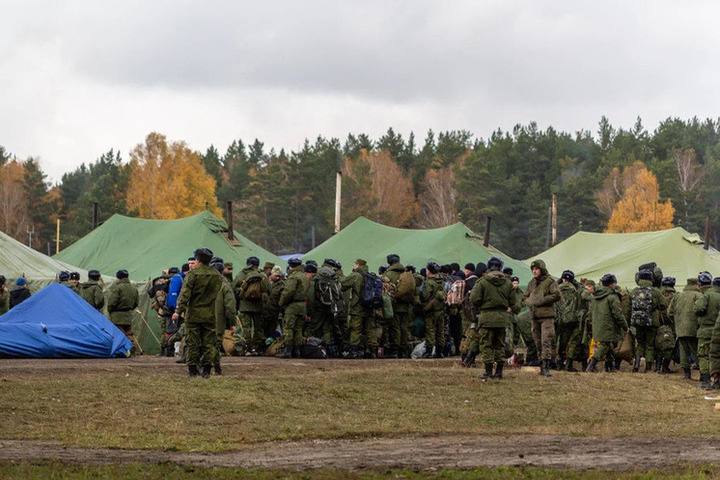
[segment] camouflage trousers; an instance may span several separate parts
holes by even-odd
[[[122,325],[116,324],[116,327],[122,331],[125,335],[127,339],[131,342],[133,351],[132,353],[135,354],[139,352],[135,338],[132,329],[132,325]]]
[[[185,348],[187,366],[210,365],[216,355],[217,345],[217,338],[214,324],[186,323],[186,343]]]
[[[538,349],[538,355],[541,360],[550,360],[553,356],[555,331],[554,322],[554,318],[532,318],[532,330],[533,338]]]
[[[287,347],[298,347],[303,344],[303,332],[305,321],[305,315],[286,314],[286,312],[283,323],[283,338]]]
[[[567,359],[577,361],[587,361],[589,354],[589,346],[583,342],[583,333],[581,323],[577,323],[572,333],[568,342],[567,351]]]
[[[425,336],[426,348],[430,351],[433,346],[441,347],[445,345],[445,316],[443,311],[433,311],[431,312],[427,312],[425,318],[425,324],[426,332]]]
[[[478,339],[481,357],[483,364],[491,364],[495,362],[499,364],[506,361],[505,352],[505,344],[506,328],[503,327],[499,328],[478,328]]]
[[[558,346],[558,357],[563,360],[570,357],[569,352],[571,348],[571,339],[577,342],[579,336],[573,335],[579,328],[579,322],[574,322],[570,323],[559,323],[556,329],[556,338]],[[576,361],[581,359],[572,359]]]
[[[160,326],[161,335],[160,340],[160,344],[161,348],[166,348],[167,344],[167,338],[166,334],[167,330],[167,323],[168,319],[167,317],[158,315],[158,322]]]
[[[333,340],[333,316],[329,311],[319,310],[315,310],[311,321],[306,328],[308,335],[318,338],[326,345],[331,345]]]
[[[414,314],[411,308],[404,312],[395,312],[395,317],[398,323],[399,333],[398,344],[398,353],[401,358],[410,358],[412,351],[412,339],[411,328],[414,321]]]
[[[247,332],[252,332],[252,336],[248,340],[250,348],[260,352],[264,351],[265,347],[265,341],[267,338],[264,319],[261,312],[240,312],[239,316],[243,325]]]
[[[679,345],[680,363],[682,368],[691,368],[690,358],[690,354],[697,358],[697,337],[679,337],[677,340]]]
[[[636,327],[636,356],[644,357],[647,365],[654,363],[656,351],[655,344],[657,333],[657,327]]]
[[[368,350],[377,349],[378,343],[375,316],[371,314],[367,316],[355,315],[350,314],[350,345],[355,348],[362,348],[364,343]]]
[[[532,326],[531,322],[524,321],[517,315],[513,315],[513,345],[518,347],[521,339],[527,350],[525,361],[530,362],[538,359],[538,351],[532,333]]]
[[[700,372],[702,374],[710,373],[710,355],[711,337],[697,337],[697,354],[696,356]]]

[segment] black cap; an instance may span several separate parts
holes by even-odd
[[[168,274],[170,275],[174,275],[179,273],[179,271],[180,271],[178,267],[170,267],[168,270]]]
[[[468,263],[463,267],[467,270],[474,272],[476,267],[475,264],[471,263]]]
[[[502,271],[504,275],[512,276],[514,272],[512,268],[508,267],[505,267]]]
[[[574,280],[575,276],[574,272],[570,270],[564,270],[561,275],[561,279],[567,280],[567,281],[571,282]]]
[[[383,275],[387,270],[390,267],[387,265],[383,265],[379,267],[378,272],[379,275]]]
[[[325,265],[327,265],[333,268],[340,268],[339,264],[338,263],[335,259],[327,258],[329,259],[325,259],[323,263]]]
[[[615,275],[609,273],[604,275],[601,279],[601,284],[604,286],[608,286],[614,283],[616,284],[617,282]]]
[[[209,264],[213,257],[213,253],[210,249],[203,247],[195,249],[194,253],[195,259],[205,264]]]
[[[674,287],[676,284],[676,280],[674,277],[668,276],[662,278],[661,283],[662,286]]]
[[[648,280],[653,280],[653,272],[650,270],[644,269],[639,271],[638,276],[639,279]]]
[[[307,273],[317,273],[318,269],[316,264],[307,262],[304,267],[304,271]]]
[[[490,270],[494,270],[498,271],[502,270],[504,264],[503,260],[497,257],[490,257],[487,263],[487,268]]]
[[[487,270],[487,266],[485,263],[481,262],[480,262],[476,264],[475,274],[479,277],[480,276]]]
[[[313,260],[308,260],[304,263],[307,265],[314,265],[316,267],[318,266],[317,261]]]
[[[251,256],[246,259],[246,265],[248,266],[253,265],[257,267],[258,265],[259,267],[260,262],[259,258],[255,257],[256,256]]]
[[[58,277],[59,281],[68,281],[70,278],[70,273],[67,271],[61,271],[60,273],[59,271]]]
[[[400,262],[400,258],[398,254],[388,254],[386,258],[388,264],[390,265]]]
[[[289,267],[294,268],[300,266],[302,263],[300,259],[298,258],[292,258],[287,261]]]
[[[223,263],[224,265],[224,261],[221,257],[215,256],[211,259],[210,263],[212,264],[215,263]]]
[[[71,272],[70,275],[70,280],[80,280],[80,273],[78,272]]]
[[[427,272],[434,274],[436,274],[440,271],[441,267],[435,262],[432,261],[427,264],[426,268]]]
[[[414,265],[407,265],[406,267],[406,271],[413,272],[411,273],[416,273],[416,269]]]
[[[458,263],[454,262],[455,263],[451,263],[452,272],[453,271],[459,271],[460,269],[460,265]]]
[[[129,277],[129,274],[127,270],[123,269],[116,271],[116,278],[120,279]]]
[[[698,276],[698,282],[702,285],[708,285],[712,283],[712,275],[707,272],[701,272]]]
[[[519,282],[519,278],[516,276],[511,276],[510,280],[512,281],[510,282],[515,282],[515,281]]]
[[[88,278],[92,280],[96,280],[100,279],[100,272],[97,270],[92,270],[88,271]]]

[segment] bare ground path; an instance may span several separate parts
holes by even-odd
[[[527,466],[577,470],[596,469],[619,471],[642,470],[692,463],[720,463],[720,440],[685,438],[649,438],[645,437],[583,438],[560,436],[516,435],[512,436],[471,437],[465,436],[407,437],[375,439],[260,443],[242,450],[223,452],[184,452],[151,450],[66,448],[50,442],[11,440],[0,440],[0,461],[53,461],[94,465],[113,465],[169,462],[177,464],[214,467],[234,467],[308,470],[318,468],[341,469],[381,469],[390,468],[435,469],[447,468],[470,469],[478,467]]]

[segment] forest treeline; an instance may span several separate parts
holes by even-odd
[[[650,133],[639,119],[631,129],[616,128],[603,116],[596,131],[560,132],[551,127],[541,131],[536,124],[518,125],[511,131],[496,130],[488,139],[477,138],[469,131],[427,132],[422,141],[412,133],[405,137],[391,128],[377,140],[365,134],[350,134],[344,139],[318,137],[297,151],[274,150],[257,139],[249,144],[238,138],[222,153],[211,145],[203,152],[192,151],[183,141],[170,140],[158,133],[150,133],[124,160],[118,151],[110,151],[64,175],[57,185],[49,184],[36,158],[18,159],[0,146],[0,229],[27,244],[32,230],[33,248],[54,253],[55,222],[61,218],[62,249],[91,231],[92,203],[98,202],[100,222],[114,214],[167,219],[191,215],[207,207],[221,217],[226,201],[233,201],[235,229],[265,248],[278,254],[305,252],[330,237],[333,231],[336,170],[343,169],[342,227],[361,215],[378,222],[400,228],[436,228],[462,221],[473,230],[483,232],[487,215],[492,217],[491,243],[512,257],[525,259],[547,248],[548,211],[553,194],[557,194],[558,242],[579,230],[625,232],[663,229],[678,226],[704,235],[706,216],[712,218],[711,245],[717,246],[720,235],[720,121],[668,118]]]

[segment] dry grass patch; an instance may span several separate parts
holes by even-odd
[[[159,368],[133,368],[117,371],[85,369],[79,372],[58,371],[52,375],[5,371],[0,392],[0,438],[56,440],[68,446],[226,451],[262,441],[404,435],[461,434],[566,434],[584,436],[695,436],[720,437],[720,416],[695,385],[677,375],[637,374],[577,374],[559,373],[547,380],[532,372],[510,371],[502,381],[479,382],[476,370],[461,369],[451,361],[285,362],[269,359],[264,363],[244,364],[242,359],[233,359],[225,365],[226,375],[208,380],[186,378],[184,369],[168,364]]]

